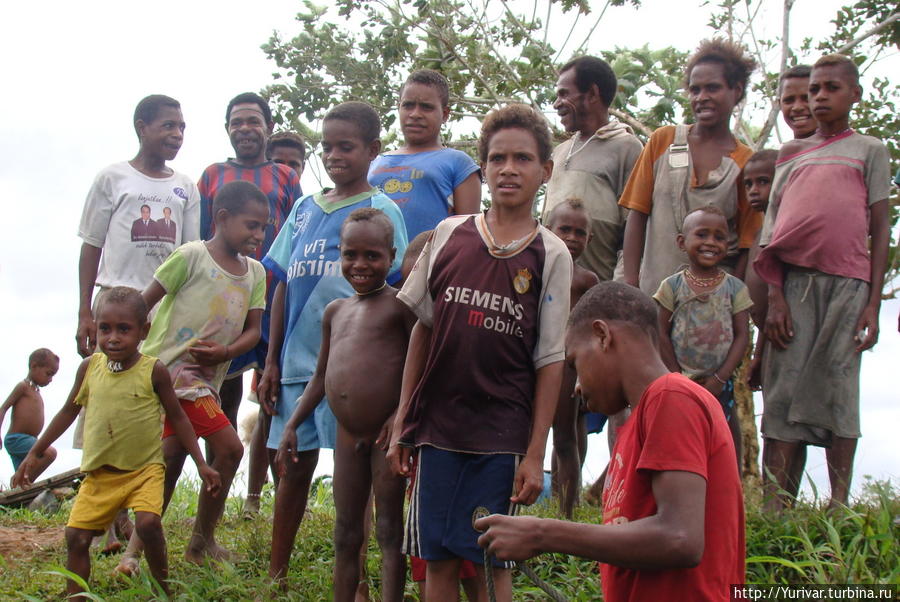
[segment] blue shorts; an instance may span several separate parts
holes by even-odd
[[[585,421],[586,431],[588,434],[601,433],[607,422],[608,418],[606,415],[594,412],[585,412]]]
[[[717,397],[724,414],[727,422],[730,422],[735,411],[734,388],[733,380],[729,379],[723,386],[721,393]]]
[[[232,359],[225,378],[231,379],[239,376],[248,370],[253,369],[262,370],[266,362],[268,346],[268,342],[261,338],[257,345],[241,355]]]
[[[477,454],[448,451],[425,445],[418,448],[417,471],[405,528],[403,553],[432,561],[463,558],[479,565],[484,565],[484,550],[476,544],[480,533],[473,528],[473,515],[478,508],[484,508],[491,514],[515,515],[516,507],[509,499],[513,493],[514,478],[521,457],[513,454]],[[511,569],[514,563],[499,561],[493,557],[492,566]]]
[[[322,448],[335,449],[337,422],[326,399],[323,399],[313,414],[297,428],[297,451],[307,451]],[[303,392],[307,383],[293,383],[291,384],[282,384],[276,409],[276,413],[272,418],[267,447],[271,449],[278,449],[285,426],[296,408],[298,399]]]
[[[20,433],[9,433],[4,437],[3,444],[11,458],[14,470],[18,470],[18,468],[38,439],[31,435]]]

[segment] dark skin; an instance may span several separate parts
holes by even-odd
[[[380,140],[364,141],[358,125],[339,119],[328,119],[323,125],[322,158],[325,168],[336,187],[325,192],[326,202],[338,202],[371,189],[367,179],[369,166],[381,150]],[[309,488],[318,458],[318,449],[295,453],[295,461],[287,463],[276,491],[269,576],[282,582],[286,573],[295,536],[305,511]],[[280,389],[280,358],[284,335],[285,305],[285,283],[279,280],[274,293],[270,324],[269,349],[265,369],[260,379],[257,391],[258,399],[267,413],[274,415]]]
[[[170,106],[164,106],[149,124],[139,119],[134,124],[141,145],[136,156],[129,162],[131,166],[145,175],[154,178],[167,178],[174,173],[165,163],[174,159],[182,144],[185,125],[181,110]],[[76,333],[77,351],[83,357],[89,357],[96,348],[96,329],[91,311],[93,291],[96,281],[102,249],[84,242],[81,247],[78,269],[79,277],[79,298],[78,325]]]
[[[149,332],[149,323],[138,324],[130,307],[107,302],[99,308],[97,322],[100,333],[100,347],[110,358],[122,362],[124,371],[133,367],[141,356],[136,346]],[[195,439],[193,430],[176,397],[168,371],[161,362],[156,362],[152,372],[151,381],[163,409],[175,429],[176,436],[192,457],[206,486],[204,491],[216,496],[222,487],[218,472],[206,464]],[[13,487],[30,484],[40,455],[72,425],[82,407],[74,401],[81,388],[90,359],[85,359],[78,368],[74,385],[65,404],[51,422],[13,477]],[[135,531],[145,542],[147,562],[153,577],[168,594],[168,567],[165,540],[159,515],[149,512],[135,512]],[[66,527],[66,536],[68,551],[67,569],[87,580],[90,576],[91,556],[89,550],[91,539],[103,532],[71,527]],[[67,580],[67,594],[76,596],[84,590],[75,581]]]
[[[40,392],[27,382],[21,380],[14,388],[4,403],[0,407],[0,432],[7,411],[12,410],[12,419],[8,433],[21,433],[37,437],[44,425],[44,403]],[[59,365],[57,360],[45,362],[33,362],[29,368],[28,379],[39,387],[48,385],[58,371]],[[33,479],[39,476],[55,459],[57,455],[55,448],[49,446],[38,459],[39,461],[34,467]],[[0,449],[2,449],[2,439],[0,439]]]
[[[583,455],[579,449],[578,431],[579,427],[578,399],[575,395],[576,375],[572,369],[565,367],[552,428],[553,438],[552,480],[554,495],[558,496],[562,510],[566,518],[571,518],[579,495],[581,466],[583,462]],[[589,217],[584,209],[577,210],[563,203],[552,211],[547,227],[565,242],[574,262],[583,252],[591,238]],[[592,272],[576,264],[573,267],[573,274],[570,292],[570,301],[572,308],[587,290],[599,282],[599,278]]]
[[[701,561],[704,547],[706,480],[698,474],[681,471],[660,471],[653,473],[651,484],[657,511],[653,515],[621,524],[593,525],[541,518],[493,515],[477,520],[474,527],[484,532],[478,543],[499,559],[524,560],[545,552],[565,553],[628,568],[653,570],[694,567]],[[627,407],[636,408],[645,389],[655,380],[668,372],[650,335],[630,323],[595,319],[569,328],[566,339],[567,363],[574,366],[579,375],[583,394],[590,410],[612,415]],[[634,362],[635,357],[643,358],[642,362]]]
[[[714,278],[721,274],[718,263],[725,255],[727,247],[728,225],[723,216],[695,211],[686,217],[683,228],[683,234],[678,234],[678,246],[687,253],[690,263],[689,272],[701,279]],[[713,372],[697,381],[715,397],[721,395],[725,383],[734,373],[741,361],[749,341],[749,330],[748,309],[732,315],[732,327],[733,339],[723,363],[719,366],[711,366]],[[660,340],[660,354],[668,368],[673,372],[681,372],[683,368],[679,364],[671,338],[673,312],[660,305],[658,309],[658,317]],[[728,423],[735,446],[739,474],[742,443],[740,423],[736,412],[732,412]],[[696,296],[711,293],[720,286],[722,280],[705,285],[696,283],[686,278],[688,285]]]
[[[780,150],[779,159],[794,155],[825,143],[849,128],[849,113],[853,105],[861,99],[861,88],[853,76],[842,65],[828,65],[812,69],[809,87],[809,100],[818,128],[814,134],[806,138],[789,141]],[[879,332],[878,318],[890,237],[888,199],[882,199],[869,206],[870,291],[868,300],[855,325],[856,353],[872,348],[877,343]],[[774,512],[792,504],[792,498],[779,494],[779,490],[795,491],[803,468],[799,460],[805,452],[804,443],[782,441],[766,438],[764,444],[763,456],[766,472],[775,479],[766,482],[766,508]],[[834,508],[847,505],[857,440],[834,436],[831,447],[826,450],[831,492],[829,507]],[[795,334],[789,306],[785,300],[783,287],[769,284],[765,332],[767,338],[776,349],[787,349]]]
[[[703,185],[707,180],[710,172],[716,169],[721,163],[736,147],[737,143],[730,129],[731,116],[734,108],[744,95],[743,84],[737,83],[731,88],[725,79],[722,65],[710,62],[701,62],[691,70],[687,91],[692,110],[696,121],[688,133],[688,144],[692,162],[695,185]],[[633,286],[638,286],[640,265],[643,253],[649,214],[631,210],[627,219],[623,244],[624,274],[625,282]],[[746,250],[741,248],[734,274],[742,279],[746,268]]]
[[[402,510],[405,480],[391,473],[385,458],[390,428],[397,405],[410,331],[415,321],[413,314],[396,299],[396,289],[383,285],[395,253],[382,224],[370,221],[346,223],[343,229],[341,247],[343,273],[358,295],[331,302],[323,314],[322,341],[315,374],[305,389],[296,409],[285,427],[276,462],[282,473],[286,462],[297,461],[295,429],[308,418],[326,394],[338,423],[337,445],[335,452],[334,494],[337,513],[335,536],[334,596],[337,601],[354,599],[360,575],[360,550],[366,535],[364,521],[372,488],[377,512],[376,535],[382,550],[382,599],[402,600],[405,579],[405,563],[401,550],[403,526]]]

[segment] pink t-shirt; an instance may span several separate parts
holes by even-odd
[[[785,264],[818,270],[828,274],[869,281],[871,268],[867,244],[869,232],[869,206],[889,196],[890,175],[887,149],[877,139],[847,131],[814,147],[778,161],[769,204],[760,240],[761,251],[754,264],[757,274],[768,283],[778,286],[783,283]]]

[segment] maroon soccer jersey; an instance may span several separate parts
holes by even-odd
[[[501,248],[494,244],[483,215],[450,217],[438,225],[398,297],[410,307],[422,323],[433,329],[423,376],[414,391],[400,441],[409,444],[427,444],[447,450],[477,453],[526,453],[530,433],[536,369],[564,359],[564,333],[568,315],[572,260],[563,242],[540,224],[526,238]]]

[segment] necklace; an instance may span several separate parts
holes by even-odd
[[[108,360],[107,363],[107,368],[110,372],[115,373],[123,372],[124,368],[122,362],[118,361]]]
[[[580,140],[581,134],[579,130],[576,134],[572,142],[572,144],[569,148],[566,157],[564,161],[564,168],[568,169],[571,158],[579,152],[583,150],[597,135],[596,133],[592,134],[581,146],[575,149],[575,143]]]
[[[832,134],[824,134],[821,130],[817,128],[816,133],[823,137],[823,138],[828,139],[836,137],[845,133],[851,130],[850,126],[839,132]]]
[[[725,273],[723,270],[719,269],[717,274],[714,276],[706,278],[697,277],[688,267],[684,272],[687,279],[699,287],[708,287],[719,283],[724,279]]]
[[[384,289],[387,285],[386,280],[382,285],[377,288],[367,292],[362,293],[356,292],[354,293],[359,297],[363,297],[372,295]]]
[[[25,378],[25,383],[36,391],[38,391],[40,387],[38,386],[36,382],[29,378]]]

